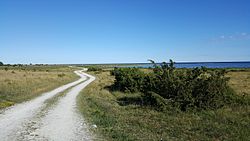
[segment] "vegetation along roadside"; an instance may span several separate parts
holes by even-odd
[[[109,71],[89,72],[97,77],[96,81],[85,88],[78,98],[78,104],[82,113],[90,123],[97,125],[97,133],[106,140],[200,140],[248,140],[250,137],[250,112],[248,87],[250,73],[247,69],[243,71],[240,70],[236,71],[200,68],[192,69],[175,69],[173,62],[169,64],[165,64],[164,62],[162,66],[157,66],[153,69],[118,68],[113,71]],[[148,84],[145,88],[145,80]],[[172,91],[166,92],[168,88]],[[188,82],[193,85],[187,85]],[[177,86],[182,89],[176,89]]]
[[[73,73],[73,69],[66,66],[14,66],[16,67],[10,66],[1,66],[0,69],[0,109],[3,108],[13,105],[13,104],[22,102],[33,98],[43,93],[54,89],[64,84],[66,84],[73,81],[74,80],[78,79],[78,76]]]

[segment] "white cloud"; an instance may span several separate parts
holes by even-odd
[[[246,33],[241,33],[242,36],[246,36],[248,34]]]
[[[240,32],[242,33],[236,33],[229,35],[221,35],[216,38],[212,39],[212,41],[219,42],[225,41],[238,40],[250,40],[250,34],[249,34],[245,32]]]
[[[225,39],[225,36],[223,35],[219,37],[222,39]]]

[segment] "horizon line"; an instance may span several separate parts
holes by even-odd
[[[125,63],[4,63],[4,65],[122,65],[139,64],[152,64],[149,62],[127,62]],[[179,64],[190,64],[207,63],[250,63],[250,60],[246,61],[177,61],[175,62],[174,60],[174,63]],[[156,64],[159,64],[163,62],[161,62],[156,62]],[[168,62],[164,61],[167,63],[169,63],[169,60]]]

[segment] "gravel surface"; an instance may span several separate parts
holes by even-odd
[[[0,140],[3,141],[27,140],[58,141],[72,141],[91,140],[95,137],[89,132],[89,127],[79,113],[76,107],[76,98],[80,91],[93,81],[96,78],[81,71],[76,71],[74,72],[82,78],[76,81],[60,87],[50,92],[46,93],[39,97],[30,101],[16,105],[0,112]],[[52,104],[48,104],[47,100],[54,99],[58,100]],[[55,97],[62,92],[66,92],[65,95],[56,99]]]

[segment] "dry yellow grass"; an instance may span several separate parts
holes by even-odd
[[[73,70],[69,70],[68,68],[64,69],[61,68],[56,71],[54,68],[52,72],[50,68],[49,68],[45,70],[37,69],[27,69],[23,70],[21,69],[9,68],[8,70],[0,69],[0,108],[6,107],[11,105],[15,103],[23,102],[23,101],[31,99],[47,91],[49,91],[59,86],[70,82],[77,79],[78,77],[73,72]]]
[[[246,94],[250,95],[250,71],[238,71],[236,72],[230,72],[226,75],[229,77],[230,77],[229,85],[235,90],[237,94],[242,95],[246,95]]]

